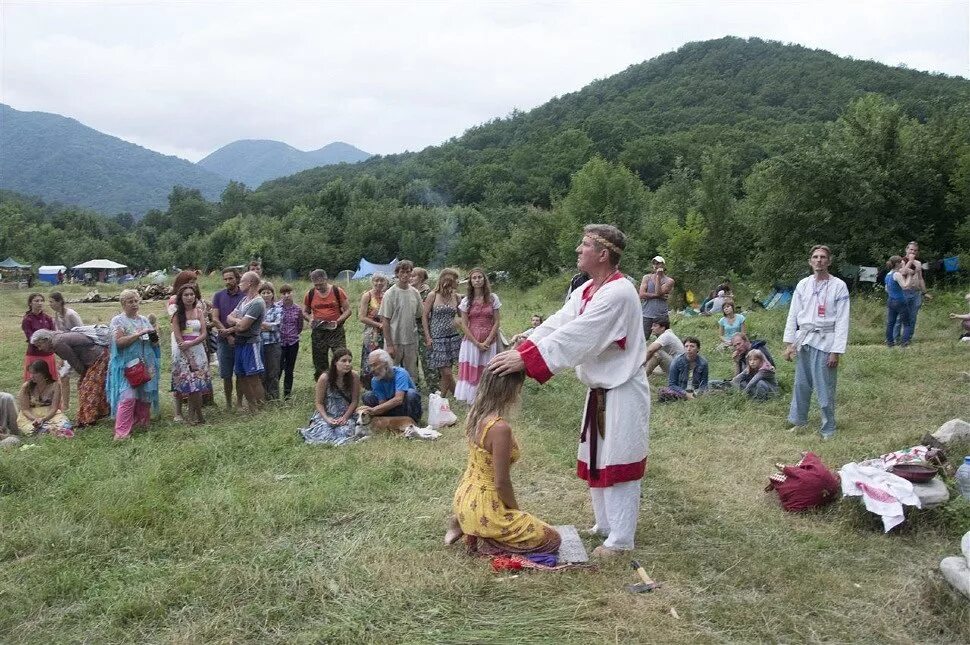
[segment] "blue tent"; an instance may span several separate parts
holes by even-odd
[[[360,258],[359,265],[357,271],[353,274],[353,279],[359,279],[368,277],[376,273],[382,273],[388,277],[393,276],[395,268],[398,262],[397,258],[393,259],[389,264],[383,265],[375,264],[370,262],[364,258]]]
[[[59,284],[58,273],[63,271],[66,277],[67,267],[63,265],[46,265],[39,267],[38,271],[39,279],[44,282],[55,285]]]
[[[764,299],[760,303],[763,308],[768,309],[772,309],[785,307],[790,304],[793,294],[793,288],[791,287],[776,285],[771,293]]]

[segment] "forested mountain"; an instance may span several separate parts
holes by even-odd
[[[361,255],[378,263],[405,256],[421,264],[500,267],[524,284],[572,265],[580,225],[591,221],[614,222],[631,236],[622,268],[638,276],[657,252],[665,256],[680,288],[702,288],[725,273],[766,282],[792,279],[806,272],[807,249],[815,242],[833,246],[835,264],[878,265],[910,239],[918,239],[927,258],[970,252],[970,81],[842,58],[823,51],[754,39],[727,38],[687,45],[538,107],[471,128],[461,136],[422,151],[312,169],[264,184],[255,192],[233,181],[215,204],[196,191],[178,187],[169,196],[169,209],[151,212],[122,238],[107,232],[96,243],[132,266],[236,264],[259,255],[269,271],[354,268]],[[62,227],[72,216],[37,207],[0,203],[0,237],[0,255],[47,263],[56,244],[41,251],[16,235],[32,226]]]
[[[208,199],[218,199],[228,180],[180,158],[164,155],[100,132],[64,116],[40,112],[24,112],[0,103],[0,188],[36,195],[45,199],[83,206],[108,214],[127,212],[140,216],[152,208],[164,208],[173,186],[180,185],[200,190]]]
[[[402,193],[427,188],[450,203],[507,202],[548,206],[568,189],[570,176],[595,154],[632,169],[651,190],[658,186],[680,158],[687,167],[699,167],[702,152],[713,145],[723,145],[732,157],[732,172],[744,176],[756,162],[786,150],[794,139],[820,135],[820,124],[835,120],[851,100],[872,92],[883,95],[900,105],[906,115],[922,121],[948,106],[970,101],[970,84],[967,80],[838,57],[825,51],[761,40],[732,38],[690,43],[605,79],[594,81],[582,90],[556,98],[529,112],[517,112],[470,129],[461,136],[414,154],[378,156],[352,168],[320,168],[273,182],[262,189],[275,200],[318,190],[335,178],[371,173],[388,189]]]
[[[302,151],[279,141],[265,140],[241,140],[229,144],[215,151],[198,162],[198,165],[212,172],[253,187],[258,186],[267,180],[291,175],[307,169],[339,163],[354,163],[368,159],[371,155],[351,145],[341,142],[334,142],[316,150]]]

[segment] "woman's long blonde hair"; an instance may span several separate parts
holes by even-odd
[[[477,389],[475,400],[467,415],[466,424],[466,433],[469,441],[474,443],[477,426],[490,415],[501,417],[507,416],[519,403],[525,376],[524,372],[516,372],[503,376],[497,374],[486,368],[483,373]]]
[[[457,269],[445,268],[439,274],[436,286],[433,290],[436,294],[440,294],[443,300],[450,302],[454,301],[457,297],[457,291],[459,276]]]

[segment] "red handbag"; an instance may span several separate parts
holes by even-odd
[[[124,367],[124,375],[129,384],[132,388],[136,388],[147,383],[152,380],[152,375],[147,363],[144,358],[144,341],[142,341],[142,357],[136,360],[131,362]]]

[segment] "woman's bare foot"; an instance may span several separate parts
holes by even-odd
[[[458,522],[456,517],[453,516],[449,518],[448,525],[444,540],[445,545],[450,545],[458,541],[462,537],[463,533]]]

